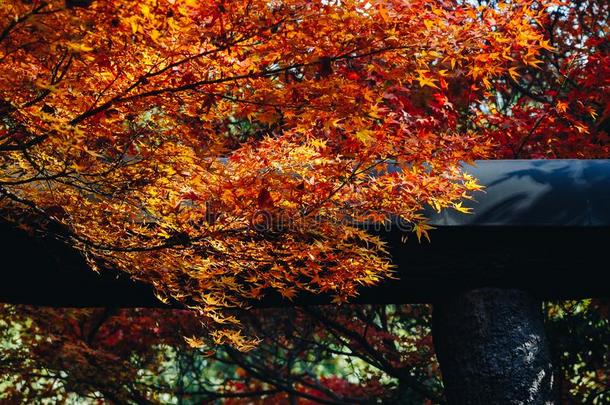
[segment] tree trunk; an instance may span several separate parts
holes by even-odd
[[[544,330],[541,302],[525,291],[488,288],[482,288],[454,295],[434,305],[433,322],[434,343],[443,376],[446,396],[449,404],[479,404],[483,405],[500,404],[553,404],[553,374]]]

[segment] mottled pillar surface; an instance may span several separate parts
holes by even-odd
[[[434,342],[440,364],[449,404],[479,404],[483,405],[502,404],[553,404],[553,375],[543,323],[541,303],[527,292],[519,290],[490,288],[482,288],[455,294],[434,304],[433,329]]]

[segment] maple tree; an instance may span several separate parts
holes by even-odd
[[[352,227],[351,223],[397,214],[418,224],[419,236],[426,236],[426,221],[417,214],[422,205],[453,206],[475,183],[459,174],[457,162],[482,157],[513,158],[608,157],[608,2],[592,0],[542,7],[533,1],[481,6],[443,2],[341,2],[148,2],[2,2],[0,16],[0,186],[2,215],[27,228],[42,227],[82,249],[95,267],[115,266],[158,287],[158,292],[200,310],[220,322],[232,321],[219,307],[242,305],[272,289],[289,298],[301,290],[335,293],[341,301],[356,293],[356,287],[388,274],[388,261],[378,240]],[[246,354],[208,342],[197,312],[150,310],[63,310],[3,305],[0,318],[2,340],[0,375],[15,384],[7,392],[15,402],[76,395],[117,402],[156,403],[167,394],[230,403],[275,403],[298,398],[299,403],[349,403],[378,398],[442,402],[437,365],[433,359],[427,307],[376,306],[246,313],[241,319],[248,335],[260,337],[259,347]],[[565,403],[603,401],[607,392],[607,304],[585,302],[546,306]],[[173,355],[180,359],[184,380],[147,379],[151,374],[166,375]],[[339,355],[349,364],[324,375],[315,365]],[[362,370],[369,376],[354,384],[348,379]],[[225,331],[229,342],[240,343],[239,335]],[[400,173],[385,171],[389,162],[402,168]],[[200,370],[219,370],[211,377]]]
[[[109,265],[154,285],[161,300],[175,299],[215,323],[215,341],[250,347],[233,325],[239,321],[222,309],[244,306],[272,290],[289,299],[301,291],[331,293],[339,304],[354,296],[359,285],[371,285],[392,273],[383,242],[353,224],[399,217],[411,223],[417,237],[427,236],[428,226],[420,210],[425,206],[462,209],[459,201],[478,185],[460,170],[459,163],[491,155],[494,139],[469,112],[496,101],[495,88],[505,86],[507,77],[518,77],[522,69],[539,67],[541,53],[554,50],[541,27],[547,10],[532,0],[486,6],[450,2],[352,1],[222,1],[206,3],[185,0],[137,2],[3,2],[0,11],[0,100],[3,130],[0,134],[0,190],[3,215],[27,228],[26,214],[39,216],[36,222],[82,250],[95,270]]]

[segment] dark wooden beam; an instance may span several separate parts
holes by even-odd
[[[475,200],[469,203],[475,214],[465,215],[456,212],[428,213],[437,227],[431,234],[432,242],[419,243],[412,235],[405,244],[401,240],[405,233],[395,226],[387,230],[376,230],[389,242],[399,280],[389,280],[374,288],[363,289],[354,302],[367,303],[399,303],[432,302],[454,293],[483,287],[512,288],[529,291],[539,298],[556,299],[610,296],[610,289],[606,282],[607,250],[610,243],[610,161],[498,161],[478,162],[477,168],[467,167],[486,187],[485,193],[476,193]],[[6,223],[0,223],[1,256],[0,302],[67,307],[111,306],[124,307],[165,307],[155,298],[150,286],[132,280],[123,274],[108,268],[100,274],[91,271],[79,252],[49,236],[34,237]],[[271,292],[258,306],[325,304],[331,302],[328,296],[302,295],[292,302],[287,302]]]

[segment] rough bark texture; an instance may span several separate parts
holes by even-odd
[[[435,346],[445,385],[445,393],[449,404],[479,404],[483,405],[500,404],[553,404],[553,374],[544,329],[540,302],[527,292],[519,290],[482,288],[454,295],[434,305],[433,332]]]

